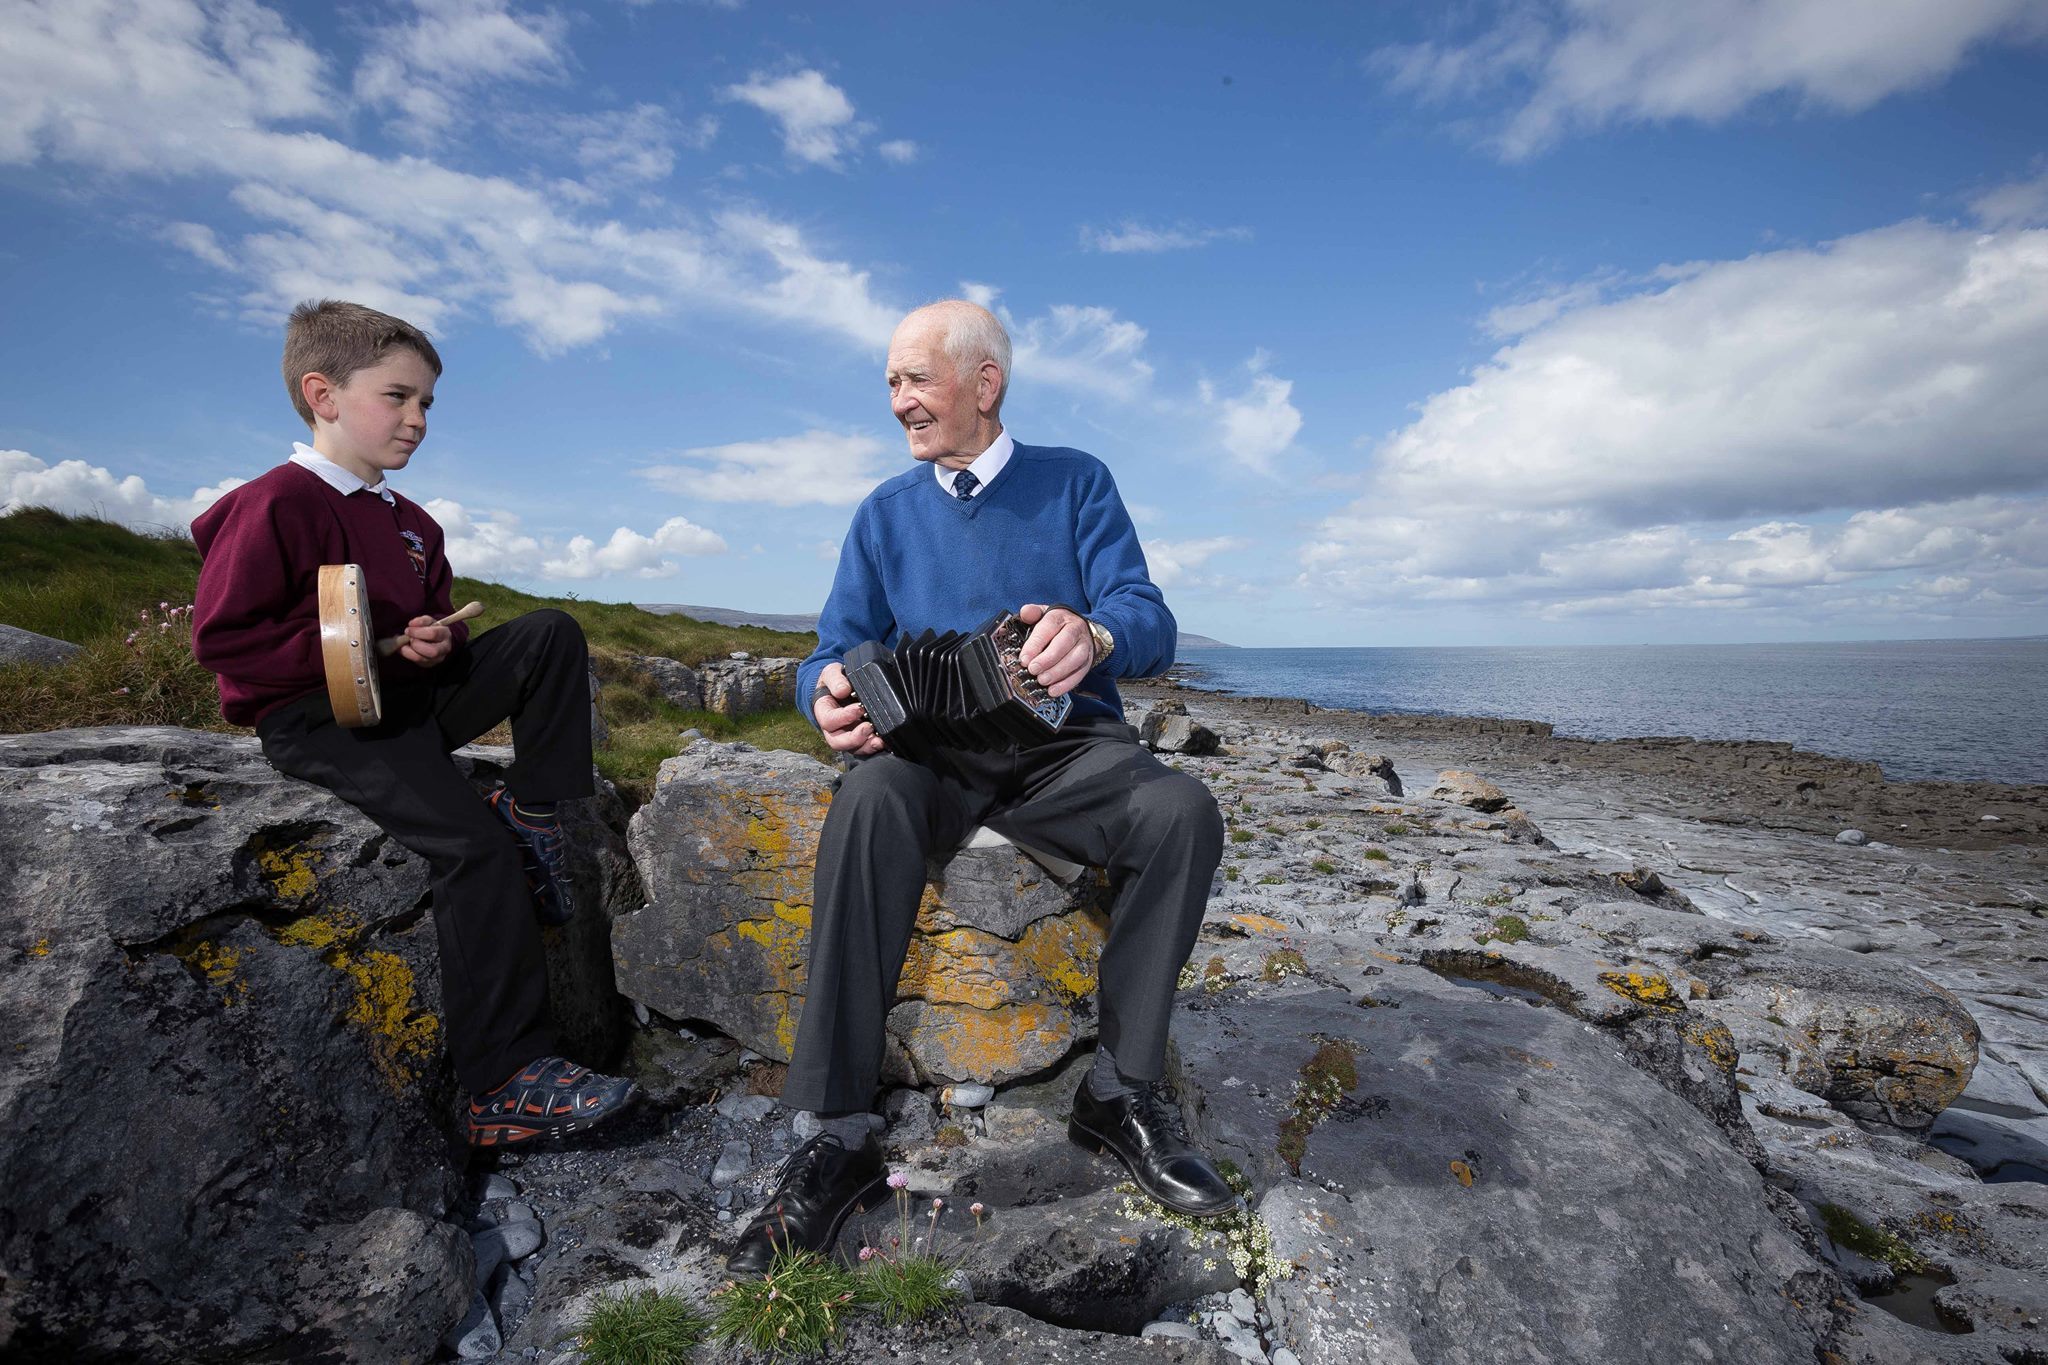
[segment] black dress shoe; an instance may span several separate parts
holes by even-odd
[[[1187,1215],[1206,1217],[1231,1213],[1243,1207],[1240,1199],[1207,1157],[1189,1142],[1178,1104],[1162,1082],[1143,1087],[1130,1096],[1114,1100],[1098,1100],[1084,1079],[1073,1101],[1069,1126],[1069,1139],[1088,1150],[1116,1156],[1144,1192],[1168,1208]]]
[[[871,1133],[859,1148],[850,1151],[823,1133],[804,1144],[786,1159],[778,1175],[778,1183],[765,1208],[743,1230],[725,1268],[734,1277],[760,1276],[768,1271],[778,1250],[785,1248],[829,1252],[848,1216],[878,1203],[887,1183],[879,1146]]]

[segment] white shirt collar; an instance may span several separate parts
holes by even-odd
[[[974,458],[971,468],[979,482],[971,496],[977,496],[992,483],[1013,454],[1015,442],[1005,428],[986,450]],[[939,484],[949,496],[954,495],[954,483],[958,472],[935,463],[933,467]]]
[[[289,461],[313,472],[329,485],[345,496],[364,490],[377,494],[389,505],[395,505],[395,499],[386,479],[369,485],[354,474],[303,443],[295,442]]]

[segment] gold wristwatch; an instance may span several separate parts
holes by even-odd
[[[1115,648],[1115,638],[1105,626],[1090,618],[1083,618],[1093,639],[1093,654],[1091,666],[1099,666],[1111,656]]]

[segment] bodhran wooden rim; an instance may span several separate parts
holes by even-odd
[[[373,625],[363,570],[356,564],[322,565],[318,572],[318,599],[321,651],[329,698],[337,723],[346,728],[374,727],[381,719],[381,700]]]

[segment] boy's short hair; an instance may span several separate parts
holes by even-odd
[[[294,408],[310,429],[315,427],[315,417],[303,394],[302,379],[308,373],[320,373],[340,387],[356,372],[379,363],[390,350],[403,345],[416,351],[438,377],[443,365],[431,341],[422,330],[403,320],[359,304],[336,300],[307,300],[292,310],[287,325],[282,361],[283,374]]]

